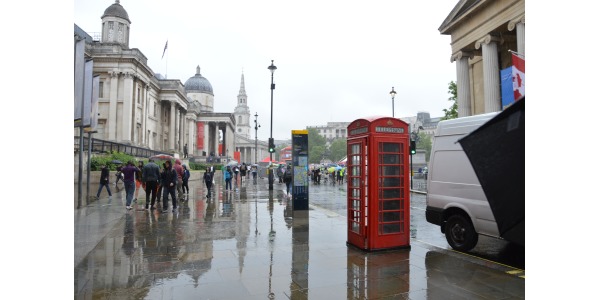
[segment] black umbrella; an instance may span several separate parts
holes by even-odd
[[[122,164],[124,163],[119,160],[112,160],[111,163],[114,164]]]
[[[525,246],[525,240],[525,97],[522,98],[471,133],[458,141],[461,145],[470,161],[489,203],[499,230],[500,236],[507,240]]]

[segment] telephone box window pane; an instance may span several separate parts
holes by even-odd
[[[358,176],[362,175],[360,173],[360,166],[353,166],[351,170],[352,170],[352,176]]]
[[[391,200],[393,201],[380,201],[380,210],[390,211],[391,210],[397,210],[401,209],[400,201],[396,200]]]
[[[379,193],[379,198],[382,199],[393,199],[400,198],[401,195],[400,190],[401,189],[381,189]]]
[[[380,222],[387,222],[400,221],[400,212],[396,211],[397,212],[386,212],[380,213]]]
[[[380,166],[380,175],[385,176],[401,175],[400,174],[400,168],[397,166]]]
[[[351,154],[359,154],[360,152],[360,144],[354,144],[353,146],[352,144],[351,150]]]
[[[385,164],[399,164],[400,162],[400,156],[397,154],[381,154],[380,157],[380,163]]]
[[[379,226],[379,230],[381,234],[397,233],[400,232],[401,226],[401,224],[395,223],[391,224],[380,224]]]
[[[397,143],[380,143],[380,152],[393,152],[397,153],[400,152],[400,145]]]
[[[356,233],[360,233],[359,228],[359,224],[355,222],[352,222],[352,231]]]
[[[360,179],[358,178],[352,178],[352,186],[355,187],[359,187],[360,185]]]
[[[380,178],[380,187],[399,187],[400,185],[400,181],[401,181],[399,177],[389,177],[385,178]]]

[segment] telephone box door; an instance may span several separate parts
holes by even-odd
[[[370,219],[369,237],[370,249],[383,249],[409,245],[410,232],[409,223],[410,216],[409,212],[410,208],[409,190],[406,184],[409,180],[406,176],[408,168],[408,139],[398,138],[374,137],[372,141],[371,159],[373,165],[371,176],[371,191],[372,195],[369,210]]]
[[[362,249],[367,249],[368,245],[367,229],[368,219],[367,211],[368,203],[368,189],[364,186],[368,184],[367,172],[367,163],[366,159],[367,145],[366,138],[349,140],[347,146],[347,181],[348,187],[347,194],[348,204],[347,202],[348,225],[348,242]]]

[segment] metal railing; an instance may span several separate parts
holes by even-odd
[[[145,148],[114,142],[93,138],[92,139],[92,152],[96,153],[100,153],[121,152],[132,156],[139,157],[149,157],[154,155],[163,154],[167,154],[172,155],[172,153],[161,151],[153,150]],[[77,153],[79,150],[80,137],[75,135],[74,140],[74,149]],[[89,139],[85,136],[83,140],[84,142],[84,151],[88,152],[89,146]]]

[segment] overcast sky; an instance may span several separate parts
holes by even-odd
[[[408,1],[318,1],[312,0],[297,2],[256,0],[252,1],[230,0],[211,1],[155,0],[140,1],[120,0],[121,4],[127,12],[131,21],[130,47],[139,49],[148,59],[148,64],[153,71],[184,82],[195,74],[196,66],[200,66],[202,75],[208,79],[213,87],[216,112],[233,112],[236,105],[242,71],[245,77],[245,85],[252,119],[257,112],[261,127],[257,136],[263,141],[270,136],[270,72],[267,68],[273,59],[277,69],[274,75],[273,134],[274,139],[289,139],[291,130],[334,122],[349,122],[362,117],[392,115],[392,103],[389,93],[393,86],[397,92],[395,99],[395,116],[400,118],[414,116],[421,111],[429,112],[433,118],[443,116],[443,109],[449,107],[448,82],[456,80],[455,66],[451,61],[450,37],[439,33],[438,28],[458,1],[454,0]],[[74,0],[74,22],[88,33],[101,32],[101,15],[115,0]],[[167,39],[168,47],[165,57],[161,59]]]

